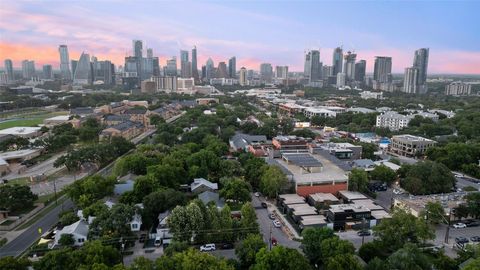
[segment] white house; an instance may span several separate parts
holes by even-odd
[[[54,242],[52,248],[60,244],[58,243],[60,239],[63,234],[71,234],[74,240],[75,240],[74,245],[75,246],[82,246],[87,239],[88,233],[88,225],[86,221],[82,219],[70,225],[66,226],[61,230],[56,233]]]
[[[142,224],[142,218],[140,214],[136,213],[135,213],[131,220],[129,224],[130,226],[131,231],[134,232],[140,231],[140,228]]]

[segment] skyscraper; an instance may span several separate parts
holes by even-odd
[[[158,57],[154,57],[152,58],[153,74],[151,75],[156,76],[160,76],[160,70],[159,59]]]
[[[234,56],[229,59],[228,69],[229,77],[232,78],[236,78],[236,57]]]
[[[71,74],[73,79],[73,76],[75,73],[78,62],[77,60],[71,60]]]
[[[206,63],[206,78],[208,82],[210,79],[215,77],[214,67],[214,63],[212,59],[210,58],[209,58]]]
[[[240,70],[239,77],[239,84],[242,86],[244,86],[248,84],[247,77],[247,69],[244,67],[243,66]]]
[[[427,74],[429,55],[429,49],[427,48],[421,48],[417,50],[416,49],[414,57],[413,66],[414,68],[415,66],[418,70],[418,82],[419,92],[422,93],[426,93],[427,91],[426,78],[427,80]]]
[[[365,81],[366,67],[366,61],[364,60],[360,60],[359,62],[355,64],[355,81],[359,82],[363,82]]]
[[[181,77],[184,78],[190,78],[191,76],[191,63],[189,66],[189,52],[185,50],[181,50],[180,52],[181,70]]]
[[[419,87],[418,83],[419,77],[419,69],[415,67],[410,67],[405,69],[404,79],[403,92],[408,93],[416,94],[419,93]]]
[[[304,76],[308,81],[308,83],[313,83],[311,82],[319,81],[321,78],[322,65],[320,61],[320,51],[318,50],[309,50],[305,55],[304,72]]]
[[[165,76],[177,76],[177,61],[176,56],[173,56],[171,59],[167,60],[167,63],[165,69]]]
[[[275,77],[278,78],[284,79],[288,79],[288,66],[276,66],[275,71],[276,69]]]
[[[322,79],[328,79],[329,76],[332,76],[333,72],[333,68],[332,66],[324,65],[322,67]]]
[[[53,79],[53,75],[52,66],[50,65],[43,65],[43,69],[42,67],[43,73],[43,79],[47,79],[48,80]]]
[[[73,79],[72,78],[72,73],[70,72],[70,68],[69,63],[70,65],[69,56],[67,45],[60,45],[58,51],[59,51],[60,59],[60,67],[61,75],[62,79],[69,80]]]
[[[13,66],[12,60],[8,59],[7,58],[4,62],[6,74],[7,74],[7,82],[13,82],[15,78],[14,79]]]
[[[354,80],[355,74],[355,70],[356,54],[351,52],[352,51],[348,51],[346,55],[344,57],[345,62],[344,63],[343,73],[345,73],[346,79],[347,81],[351,81]]]
[[[391,83],[392,81],[391,71],[392,69],[392,58],[390,57],[378,56],[375,57],[374,70],[373,78],[376,82],[381,83]]]
[[[346,81],[346,77],[345,73],[337,73],[336,78],[337,76],[336,83],[337,88],[340,88],[345,86]]]
[[[199,80],[198,66],[197,61],[197,50],[195,45],[194,48],[192,50],[192,59],[191,63],[192,77],[194,78],[195,82],[198,82]]]
[[[153,49],[151,48],[147,48],[147,57],[142,59],[143,60],[144,72],[144,77],[141,79],[149,79],[153,74]]]
[[[136,58],[136,69],[138,80],[140,80],[145,77],[144,76],[143,71],[144,71],[143,52],[143,42],[140,40],[133,40],[132,43],[134,57]]]
[[[339,73],[343,72],[342,71],[343,63],[343,51],[341,47],[338,47],[334,49],[332,61],[333,72],[332,75],[335,76]]]
[[[273,72],[272,65],[269,63],[262,63],[260,66],[260,78],[263,83],[271,83]]]
[[[22,74],[24,79],[30,79],[35,76],[35,65],[34,61],[33,61],[26,60],[22,61]]]
[[[216,78],[227,78],[229,77],[226,64],[225,62],[219,62],[217,71]]]
[[[79,85],[84,85],[91,84],[93,79],[92,76],[92,66],[90,62],[90,55],[83,52],[82,53],[78,62],[77,65],[74,75],[73,83]]]

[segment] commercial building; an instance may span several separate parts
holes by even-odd
[[[43,120],[43,124],[48,127],[52,127],[58,125],[66,123],[70,120],[70,116],[68,115],[61,115],[57,116],[49,118]]]
[[[15,79],[13,71],[13,64],[11,59],[6,59],[4,62],[5,70],[7,77],[7,83],[13,82]]]
[[[285,172],[287,176],[294,188],[297,194],[304,197],[314,193],[335,193],[341,190],[346,190],[348,186],[348,180],[347,173],[344,169],[340,167],[339,163],[335,163],[328,153],[319,151],[315,151],[314,153],[304,152],[298,152],[280,151],[280,158],[274,159],[269,159],[268,162],[274,165],[279,166],[281,170]]]
[[[37,137],[41,135],[40,127],[12,127],[6,129],[0,130],[0,135],[11,135],[24,138],[33,138]]]
[[[435,141],[421,137],[417,136],[409,135],[397,135],[392,137],[391,142],[389,146],[389,152],[396,155],[403,156],[411,157],[415,157],[419,155],[423,155],[429,148],[433,147],[436,143]]]
[[[417,83],[419,88],[420,93],[426,93],[428,89],[426,84],[427,78],[427,73],[429,57],[429,49],[427,48],[421,48],[417,50],[416,49],[414,56],[413,67],[417,68],[418,70],[418,79]]]
[[[383,97],[383,93],[381,92],[374,92],[368,91],[359,92],[362,99],[382,99]]]
[[[336,86],[337,88],[341,88],[345,86],[346,84],[346,74],[344,73],[337,73],[336,78]]]
[[[236,78],[236,57],[231,57],[228,62],[228,74],[230,78]]]
[[[408,67],[410,68],[405,68],[404,80],[403,85],[403,92],[412,94],[416,94],[420,93],[420,90],[418,82],[419,76],[419,69],[415,67]]]
[[[58,51],[59,51],[60,59],[60,67],[61,75],[62,79],[69,80],[72,78],[70,70],[70,63],[68,49],[67,45],[60,45]]]
[[[240,70],[239,79],[239,83],[241,86],[245,86],[248,85],[247,74],[247,69],[244,67],[243,66]]]
[[[33,61],[26,60],[22,61],[22,74],[24,79],[33,79],[31,78],[35,76],[35,62]]]
[[[92,83],[93,81],[92,74],[93,74],[92,70],[92,66],[90,62],[90,58],[89,54],[82,52],[81,56],[77,64],[74,75],[73,82],[74,84],[81,85],[88,85]]]
[[[392,81],[392,77],[391,73],[392,67],[392,59],[391,57],[379,56],[375,56],[373,80],[377,82],[378,83],[391,83]]]
[[[144,126],[142,123],[129,121],[126,121],[119,124],[108,127],[101,132],[99,137],[101,138],[99,139],[106,139],[117,136],[118,137],[122,137],[128,140],[129,140],[139,135],[143,132],[144,132]]]
[[[272,143],[273,147],[277,150],[287,150],[292,149],[296,150],[301,149],[307,149],[308,145],[312,140],[310,138],[306,138],[295,136],[277,136],[272,139]]]
[[[177,77],[175,76],[161,76],[159,77],[155,76],[150,79],[150,80],[154,82],[155,82],[157,91],[165,92],[169,93],[172,92],[176,92],[178,87],[177,84]]]
[[[379,127],[389,128],[390,130],[395,131],[400,130],[408,126],[408,124],[413,117],[410,115],[403,115],[393,111],[388,111],[376,117],[376,126]]]
[[[466,96],[471,95],[471,84],[467,84],[462,82],[453,82],[450,84],[445,86],[445,95],[460,96]]]
[[[359,82],[363,82],[365,81],[366,69],[366,60],[360,60],[359,62],[355,63],[355,81]]]
[[[308,107],[303,110],[305,116],[309,118],[311,118],[315,116],[324,117],[336,117],[336,115],[337,113],[331,110],[323,108]]]
[[[352,51],[348,51],[346,55],[344,55],[344,64],[343,73],[345,73],[346,79],[349,82],[354,80],[355,78],[355,70],[356,54],[351,52]]]
[[[361,159],[362,155],[362,146],[356,145],[354,145],[350,143],[326,143],[324,144],[311,144],[310,147],[312,149],[322,149],[326,151],[340,160],[350,161],[352,160]]]
[[[343,51],[341,47],[338,47],[334,49],[332,61],[332,67],[333,69],[332,76],[336,76],[337,74],[342,72],[343,62]]]
[[[141,84],[141,92],[144,93],[152,93],[156,92],[157,88],[156,82],[154,81],[142,81]]]
[[[260,80],[265,83],[269,83],[272,81],[273,73],[272,65],[269,63],[262,63],[260,66]]]
[[[284,79],[288,79],[288,66],[276,66],[276,70],[275,77],[277,78]]]
[[[42,69],[43,73],[43,79],[49,80],[53,79],[53,74],[52,65],[43,65]]]
[[[308,83],[308,84],[312,84],[314,82],[321,80],[322,64],[320,61],[320,51],[318,50],[310,50],[305,54],[304,71],[304,77]]]

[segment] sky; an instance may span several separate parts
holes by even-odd
[[[303,60],[305,49],[320,49],[322,63],[331,65],[334,47],[343,46],[345,52],[351,50],[357,52],[357,60],[363,59],[367,61],[367,73],[373,72],[374,56],[392,56],[394,73],[403,73],[404,68],[412,65],[414,51],[419,48],[430,48],[428,73],[457,74],[480,74],[480,24],[478,20],[479,1],[340,1],[230,1],[165,1],[143,0],[130,1],[110,0],[59,1],[49,0],[28,1],[18,0],[0,0],[0,60],[12,59],[16,68],[20,68],[20,62],[25,59],[35,60],[37,70],[44,64],[52,64],[56,70],[59,64],[58,44],[66,44],[70,52],[70,59],[78,59],[82,51],[97,56],[98,60],[110,59],[117,65],[123,65],[124,57],[132,54],[132,39],[144,40],[144,47],[152,48],[155,56],[160,57],[160,65],[165,65],[167,57],[179,56],[179,50],[197,47],[199,68],[211,57],[216,66],[220,60],[227,62],[230,57],[237,56],[237,70],[241,67],[258,70],[260,63],[270,63],[274,65],[288,65],[290,71],[303,71]]]

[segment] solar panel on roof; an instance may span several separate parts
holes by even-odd
[[[285,154],[287,153],[283,154],[283,155],[286,160],[295,164],[295,165],[309,167],[321,167],[322,163],[309,154],[296,154],[298,153],[292,154]]]

